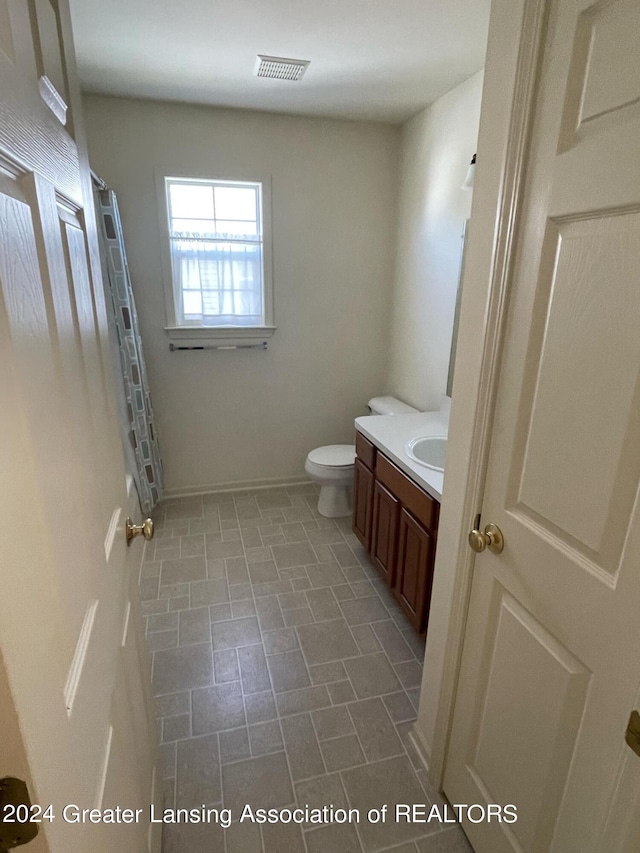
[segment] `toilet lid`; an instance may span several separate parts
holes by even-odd
[[[311,451],[308,455],[309,460],[315,464],[333,467],[346,467],[354,464],[356,454],[354,445],[331,445],[318,448]]]

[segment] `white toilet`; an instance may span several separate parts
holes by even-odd
[[[345,517],[351,515],[352,507],[352,491],[355,455],[355,445],[330,445],[314,449],[308,454],[305,464],[305,470],[311,479],[321,485],[318,503],[318,511],[322,516],[330,518]],[[390,415],[416,413],[418,410],[391,396],[375,397],[369,401],[368,407],[371,415]]]

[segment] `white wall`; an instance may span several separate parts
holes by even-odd
[[[390,357],[387,388],[404,400],[422,410],[439,409],[441,395],[445,394],[461,252],[461,236],[464,220],[469,217],[472,193],[461,189],[471,157],[476,151],[483,74],[479,72],[430,105],[402,127],[397,257]]]
[[[320,444],[353,442],[353,418],[364,411],[368,398],[383,391],[389,343],[389,319],[394,256],[399,129],[390,125],[302,118],[147,101],[88,96],[84,103],[91,165],[118,194],[169,491],[210,488],[220,484],[287,478],[302,474],[306,452]],[[169,353],[162,289],[160,235],[154,175],[154,165],[186,169],[220,178],[235,172],[272,175],[276,331],[268,350]]]

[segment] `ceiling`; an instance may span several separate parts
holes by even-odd
[[[400,123],[483,67],[490,0],[225,0],[70,0],[80,80],[84,91],[122,96],[181,101],[219,106]],[[257,53],[312,61],[299,83],[254,77],[253,71]]]

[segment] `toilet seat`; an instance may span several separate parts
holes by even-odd
[[[308,455],[308,461],[322,468],[348,468],[354,465],[356,454],[355,449],[355,445],[330,445],[317,448],[311,451]]]

